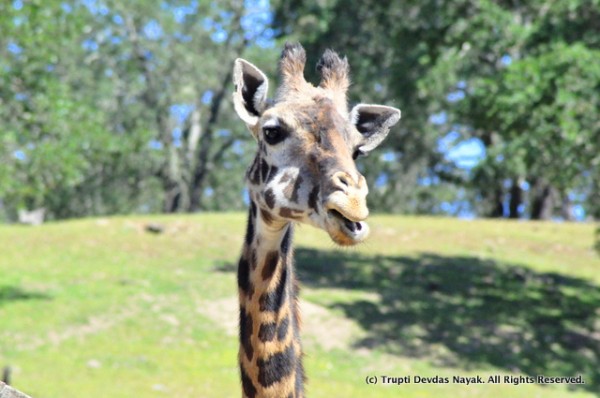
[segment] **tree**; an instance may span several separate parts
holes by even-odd
[[[465,2],[456,2],[456,7],[439,8],[436,1],[411,2],[378,1],[372,0],[353,3],[351,7],[344,1],[311,1],[282,0],[274,2],[276,13],[275,24],[282,36],[288,35],[302,42],[307,50],[308,57],[315,62],[327,47],[332,47],[349,58],[353,83],[350,100],[354,102],[388,103],[401,109],[403,115],[399,124],[387,140],[382,156],[362,160],[362,171],[376,183],[369,198],[373,207],[393,211],[428,213],[439,211],[439,202],[447,198],[449,186],[441,182],[459,180],[460,176],[436,149],[438,133],[429,118],[438,107],[425,90],[423,82],[441,54],[440,50],[448,26],[454,19],[462,19],[461,13],[467,9]]]
[[[137,152],[135,137],[118,137],[106,129],[106,116],[96,108],[90,91],[77,89],[88,79],[86,70],[81,68],[85,54],[82,28],[89,20],[85,10],[57,1],[33,2],[0,5],[1,24],[3,33],[0,42],[2,65],[0,73],[3,102],[0,111],[2,125],[0,154],[7,164],[0,176],[0,196],[9,216],[13,217],[18,208],[46,207],[50,216],[56,218],[93,213],[99,214],[127,209],[107,206],[103,198],[113,197],[111,181],[136,178],[128,162],[115,162],[114,159],[132,159],[123,155],[130,151]],[[108,157],[111,161],[111,169],[106,168]],[[100,93],[105,86],[101,85],[95,90]]]
[[[500,36],[498,50],[488,52],[474,51],[448,61],[455,65],[463,85],[465,99],[451,106],[455,122],[468,126],[471,134],[481,139],[487,147],[488,156],[474,173],[476,189],[493,203],[502,202],[509,197],[509,216],[516,218],[525,212],[525,199],[529,197],[529,213],[532,219],[548,219],[558,210],[566,220],[572,217],[570,205],[575,192],[589,191],[591,184],[590,176],[597,167],[600,142],[598,126],[592,115],[599,109],[598,94],[599,83],[597,61],[600,32],[594,22],[600,14],[600,3],[596,1],[577,1],[565,0],[551,3],[533,2],[521,5],[483,2],[499,22],[493,31]],[[588,195],[586,205],[591,211],[594,194]],[[522,187],[530,187],[526,195]],[[503,184],[511,188],[502,190]]]
[[[597,23],[600,9],[598,0],[561,0],[550,3],[539,1],[526,2],[475,0],[451,2],[425,1],[366,1],[349,7],[342,1],[319,2],[315,1],[280,0],[275,3],[278,25],[283,35],[292,32],[308,45],[309,52],[315,56],[326,46],[334,46],[348,53],[357,91],[369,100],[394,101],[403,111],[402,132],[389,141],[392,162],[369,161],[365,166],[369,170],[386,170],[379,202],[388,210],[399,210],[399,206],[386,204],[385,195],[389,195],[389,202],[404,202],[404,210],[416,211],[425,203],[426,211],[434,211],[441,198],[463,191],[448,189],[444,181],[468,189],[473,207],[485,215],[503,216],[507,204],[509,217],[521,217],[527,198],[532,218],[549,217],[554,211],[556,197],[567,215],[574,189],[593,189],[592,179],[598,163],[599,143],[597,126],[592,119],[598,108],[596,58],[600,35]],[[475,170],[463,172],[438,148],[440,139],[449,133],[457,143],[477,139],[484,145],[487,157]],[[594,195],[586,195],[586,205],[591,209]]]
[[[128,102],[141,105],[135,110],[123,115],[122,119],[130,122],[139,120],[151,132],[155,155],[154,174],[161,183],[163,195],[163,212],[194,211],[211,206],[207,203],[214,199],[215,188],[209,182],[219,185],[222,181],[230,181],[230,174],[244,175],[239,162],[223,162],[232,145],[245,145],[248,136],[239,125],[233,123],[232,110],[229,99],[231,90],[231,72],[234,59],[251,49],[250,42],[260,37],[266,22],[260,20],[261,10],[256,10],[252,2],[225,1],[220,3],[167,1],[150,5],[145,1],[127,2],[110,2],[103,18],[98,18],[96,26],[91,33],[91,39],[98,43],[100,55],[96,60],[97,68],[104,70],[111,69],[124,88],[123,98]],[[242,178],[237,178],[235,186],[236,196],[228,196],[228,206],[241,207]],[[227,177],[217,180],[219,163],[224,163],[229,171]],[[245,151],[239,151],[238,155],[250,155]],[[111,35],[105,34],[108,25]],[[120,39],[114,44],[114,36]]]
[[[46,207],[51,218],[136,211],[193,211],[204,208],[241,207],[244,163],[238,158],[251,155],[249,134],[234,120],[230,102],[232,62],[245,51],[256,51],[249,43],[261,38],[268,22],[262,9],[254,2],[184,2],[174,0],[151,4],[145,1],[76,1],[17,2],[0,5],[2,34],[0,38],[2,90],[0,156],[6,165],[0,172],[0,197],[8,217],[13,218],[18,208]],[[264,54],[276,53],[265,48]],[[226,193],[221,185],[231,188]]]
[[[463,114],[468,115],[474,129],[491,129],[493,125],[498,138],[490,155],[479,167],[484,168],[496,167],[493,163],[501,163],[505,178],[516,181],[520,178],[528,180],[532,187],[531,217],[535,219],[548,218],[552,215],[552,194],[564,199],[571,190],[582,184],[585,177],[600,160],[600,128],[594,115],[600,107],[600,65],[593,60],[600,59],[600,52],[578,44],[569,46],[560,43],[552,46],[538,56],[532,56],[516,61],[493,79],[482,79],[473,82]],[[512,193],[511,197],[518,195],[518,191]]]

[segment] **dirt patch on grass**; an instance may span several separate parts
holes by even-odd
[[[364,333],[360,327],[353,321],[322,306],[306,301],[301,301],[300,307],[303,323],[303,340],[308,345],[314,344],[321,347],[326,350],[339,349],[350,349],[353,342],[362,337]]]
[[[202,300],[198,302],[196,309],[197,313],[210,319],[214,323],[224,330],[227,336],[234,336],[238,334],[239,305],[236,297],[229,297],[218,300]]]
[[[337,349],[349,349],[355,341],[363,335],[362,329],[354,322],[322,306],[307,301],[301,300],[300,305],[303,326],[301,336],[306,346],[318,346],[326,350]],[[234,297],[228,297],[223,299],[210,301],[200,301],[197,307],[197,312],[208,318],[224,330],[227,335],[234,336],[238,334],[238,300]]]

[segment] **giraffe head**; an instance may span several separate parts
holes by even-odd
[[[252,64],[242,59],[236,59],[233,73],[235,88],[233,96],[235,110],[248,127],[259,145],[256,157],[246,176],[251,200],[267,225],[283,225],[291,220],[308,224],[324,229],[338,245],[351,245],[361,242],[368,236],[369,228],[365,221],[369,213],[366,201],[368,187],[365,179],[356,168],[355,159],[370,152],[382,142],[393,125],[400,119],[400,110],[388,106],[360,104],[348,111],[346,95],[349,84],[349,67],[346,58],[341,59],[335,52],[327,50],[316,66],[322,77],[317,87],[305,81],[303,73],[306,60],[305,50],[298,44],[286,44],[279,64],[281,83],[274,100],[267,99],[268,81],[264,73]]]

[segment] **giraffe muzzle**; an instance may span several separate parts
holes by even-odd
[[[334,242],[343,246],[349,246],[357,244],[363,241],[368,237],[369,231],[369,225],[364,221],[356,221],[349,219],[337,210],[328,210],[327,215],[327,231]]]
[[[368,188],[363,176],[358,174],[357,178],[351,178],[348,173],[338,172],[332,177],[332,185],[334,189],[328,196],[325,201],[324,206],[327,211],[327,230],[332,239],[337,243],[341,245],[353,245],[361,242],[366,239],[369,233],[369,229],[368,225],[364,220],[368,217],[369,211],[366,202],[366,197],[368,193]]]

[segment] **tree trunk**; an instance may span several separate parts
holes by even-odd
[[[564,193],[560,196],[562,196],[561,207],[561,214],[564,220],[567,221],[573,221],[575,220],[573,212],[573,205],[570,199],[566,193]]]
[[[510,192],[509,211],[509,218],[514,219],[519,219],[519,208],[523,202],[523,192],[520,186],[520,179],[514,179],[511,188]]]
[[[126,31],[133,48],[135,58],[146,82],[142,98],[146,106],[154,111],[159,140],[162,144],[166,159],[158,175],[161,179],[164,193],[163,212],[170,213],[185,210],[189,207],[189,191],[184,180],[179,151],[174,145],[172,133],[173,127],[169,121],[169,111],[168,107],[172,102],[168,96],[162,100],[158,94],[164,92],[160,86],[161,79],[154,75],[149,61],[145,55],[140,38],[141,27],[137,25],[133,18],[127,17],[125,21]]]
[[[228,71],[222,80],[221,86],[217,94],[214,95],[211,106],[210,115],[200,140],[200,148],[198,156],[198,161],[193,172],[192,184],[191,188],[190,211],[198,211],[201,207],[201,201],[206,179],[210,170],[210,154],[213,144],[214,128],[220,109],[222,101],[229,86],[232,78],[232,73],[233,65],[231,64]]]
[[[493,193],[492,202],[493,206],[491,212],[489,213],[489,217],[494,218],[502,218],[504,214],[504,209],[503,205],[504,193],[502,187],[497,187]]]
[[[496,185],[493,191],[490,195],[491,203],[492,206],[490,211],[487,216],[491,218],[500,218],[504,217],[504,196],[503,182],[501,177],[497,175],[494,177],[495,181],[489,181],[486,185],[492,186]],[[499,140],[499,135],[492,131],[485,130],[481,131],[480,130],[478,135],[485,147],[487,153]]]
[[[164,181],[163,188],[164,195],[163,204],[163,213],[174,213],[178,211],[180,200],[180,193],[179,188],[176,184],[172,184],[168,181]]]
[[[531,220],[548,220],[552,217],[553,213],[553,208],[552,187],[548,184],[541,181],[536,181],[533,188],[532,192],[534,196],[532,201]]]
[[[243,7],[238,7],[234,13],[235,22],[226,42],[224,43],[225,53],[232,55],[231,59],[225,64],[227,68],[221,80],[220,85],[215,91],[211,102],[209,114],[202,129],[199,141],[200,148],[197,155],[197,159],[191,172],[191,181],[189,189],[190,195],[189,211],[194,212],[202,209],[202,197],[205,187],[207,178],[211,170],[215,157],[223,156],[218,151],[214,151],[213,142],[215,127],[222,107],[222,103],[227,93],[231,90],[233,66],[234,59],[239,56],[248,44],[247,39],[240,40],[239,44],[235,48],[231,49],[231,38],[236,37],[235,33],[243,32],[241,21],[243,14]],[[198,98],[202,95],[197,92]],[[233,144],[232,140],[229,145]]]

